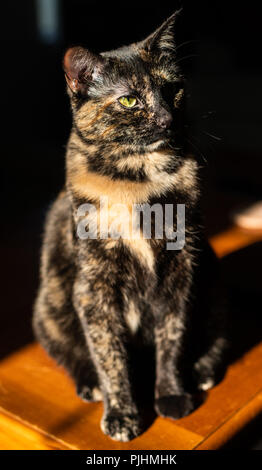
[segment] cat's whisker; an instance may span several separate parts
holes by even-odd
[[[212,134],[206,131],[202,131],[202,133],[212,138],[217,141],[222,141],[222,138]]]
[[[202,152],[201,151],[196,144],[195,144],[187,137],[188,142],[192,145],[195,150],[197,150],[198,154],[202,157],[205,163],[207,163],[208,162],[206,158]]]
[[[199,54],[191,54],[186,56],[185,56],[181,58],[176,61],[176,64],[180,63],[180,62],[185,60],[191,58],[199,57]]]
[[[176,45],[176,50],[177,50],[186,45],[196,43],[200,41],[196,39],[194,40],[189,40],[182,43],[177,46]]]
[[[201,116],[202,119],[206,119],[210,117],[215,114],[216,114],[216,111],[208,111],[206,112],[202,115]]]

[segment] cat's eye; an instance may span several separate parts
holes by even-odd
[[[135,97],[131,96],[123,96],[119,98],[119,102],[125,107],[129,108],[133,108],[137,103],[137,99]]]

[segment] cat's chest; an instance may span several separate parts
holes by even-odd
[[[152,245],[151,240],[151,234],[145,232],[143,224],[141,227],[140,213],[135,211],[133,206],[128,204],[113,204],[100,209],[98,218],[99,220],[99,237],[105,237],[104,244],[106,250],[114,250],[118,251],[124,249],[136,262],[135,264],[140,265],[142,269],[148,271],[153,274],[155,272],[156,260],[156,251]]]

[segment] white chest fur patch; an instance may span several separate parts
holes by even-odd
[[[147,267],[150,271],[154,271],[154,263],[155,265],[154,255],[149,243],[148,240],[142,238],[140,239],[128,239],[121,240],[130,250],[132,254],[136,256],[140,263]]]
[[[140,323],[140,313],[136,308],[133,302],[131,300],[129,303],[129,309],[127,313],[126,314],[126,321],[128,326],[130,330],[133,334],[136,333]]]

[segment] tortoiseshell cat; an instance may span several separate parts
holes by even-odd
[[[176,13],[144,41],[112,51],[96,55],[81,47],[68,49],[64,59],[64,66],[73,115],[73,125],[66,156],[66,186],[52,206],[47,218],[42,252],[41,283],[35,306],[33,323],[35,334],[49,354],[65,367],[75,382],[78,394],[86,401],[104,400],[104,414],[101,425],[103,431],[115,440],[126,441],[138,435],[142,430],[139,413],[133,395],[129,364],[129,344],[139,348],[139,354],[143,354],[143,346],[152,345],[155,361],[155,410],[160,415],[177,419],[190,413],[196,407],[194,390],[206,390],[214,385],[223,373],[225,352],[227,343],[225,333],[226,316],[223,307],[223,298],[216,275],[213,271],[213,253],[203,238],[199,206],[198,170],[195,158],[187,155],[184,140],[183,98],[184,82],[176,64],[173,30]],[[176,216],[176,203],[185,204],[186,226],[184,247],[179,250],[166,250],[166,239],[126,238],[82,239],[77,236],[77,226],[82,217],[77,210],[82,203],[91,203],[97,208],[99,220],[103,220],[104,214],[99,205],[100,196],[107,196],[110,205],[124,202],[129,209],[134,204],[173,204]]]

